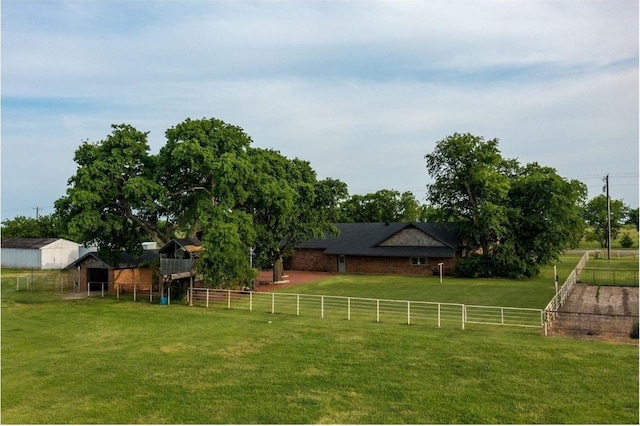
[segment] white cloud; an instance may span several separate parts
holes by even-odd
[[[256,143],[310,161],[320,176],[343,178],[353,192],[372,192],[382,188],[419,190],[428,182],[423,158],[439,140],[454,132],[471,132],[489,138],[499,137],[504,155],[555,167],[563,175],[575,177],[638,169],[638,5],[636,1],[584,2],[530,1],[495,1],[267,2],[89,2],[3,2],[2,28],[3,166],[3,205],[14,204],[14,197],[32,195],[32,203],[50,203],[64,192],[67,178],[75,171],[69,160],[82,139],[101,140],[111,131],[110,124],[126,122],[148,132],[154,152],[164,143],[164,130],[188,118],[216,117],[243,127]],[[19,161],[26,158],[23,144],[54,146],[42,152],[62,166],[47,168],[48,191],[40,191],[41,173],[18,177]],[[637,205],[637,186],[628,188],[623,198]]]

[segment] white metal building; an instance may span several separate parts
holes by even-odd
[[[59,238],[8,238],[1,241],[1,268],[29,269],[61,269],[78,259],[85,251],[80,244],[67,240]]]

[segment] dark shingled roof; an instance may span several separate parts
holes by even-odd
[[[4,248],[29,249],[39,249],[48,245],[60,239],[61,238],[4,238],[1,242],[1,247]]]
[[[379,257],[410,257],[417,256],[440,257],[445,258],[454,256],[459,244],[459,239],[456,225],[451,223],[441,224],[432,224],[420,222],[406,223],[396,223],[375,222],[373,223],[345,223],[335,224],[341,233],[337,236],[328,236],[323,239],[311,240],[298,246],[299,249],[324,249],[324,253],[330,255],[372,256]],[[378,246],[389,238],[410,227],[416,228],[438,241],[441,245],[427,246]]]
[[[94,258],[101,262],[103,266],[111,269],[114,268],[118,269],[135,268],[142,264],[151,262],[157,259],[159,255],[159,251],[157,250],[146,250],[139,256],[134,256],[125,252],[121,253],[121,258],[119,263],[115,266],[110,264],[106,261],[99,257],[97,252],[90,252],[85,254],[75,261],[65,267],[64,269],[74,268],[83,263],[87,258]]]
[[[158,252],[162,254],[169,253],[176,250],[177,247],[181,248],[187,251],[192,254],[196,254],[202,251],[202,242],[198,238],[194,237],[193,238],[189,238],[173,239],[163,246]]]

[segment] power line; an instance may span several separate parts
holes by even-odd
[[[36,220],[39,220],[39,214],[42,209],[43,211],[43,208],[41,207],[35,207],[31,209],[37,210],[36,211]]]

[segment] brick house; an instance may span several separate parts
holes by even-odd
[[[351,273],[414,275],[431,275],[439,273],[439,263],[443,264],[443,272],[450,274],[459,258],[463,255],[457,228],[454,224],[431,224],[418,222],[408,223],[381,223],[347,223],[335,224],[340,233],[336,236],[328,236],[322,239],[311,240],[298,246],[292,256],[287,262],[288,269],[294,270]]]
[[[145,250],[141,256],[133,256],[127,253],[123,253],[119,262],[113,265],[102,259],[94,252],[87,253],[63,269],[75,272],[74,280],[77,285],[76,290],[80,292],[93,291],[101,291],[104,285],[104,292],[116,294],[116,285],[120,292],[132,291],[132,286],[136,285],[138,291],[147,292],[158,283],[157,268],[158,250]]]

